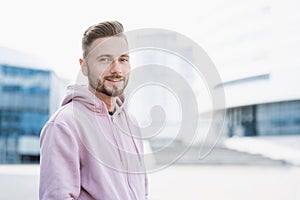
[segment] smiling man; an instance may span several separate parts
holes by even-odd
[[[82,72],[88,79],[88,86],[73,85],[68,87],[68,91],[60,109],[51,117],[44,127],[41,134],[40,193],[40,199],[51,199],[112,200],[138,200],[147,199],[147,179],[143,159],[143,146],[140,131],[137,125],[128,114],[124,106],[124,98],[123,93],[128,82],[130,71],[130,61],[126,37],[123,32],[123,25],[116,21],[107,21],[89,27],[85,32],[82,39],[83,58],[79,60]]]

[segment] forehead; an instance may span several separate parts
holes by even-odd
[[[93,41],[93,42],[90,47],[89,54],[86,56],[91,57],[103,55],[111,55],[115,57],[124,54],[128,54],[128,45],[126,41],[123,37],[114,37],[99,38]]]

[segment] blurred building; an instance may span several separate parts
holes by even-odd
[[[134,31],[127,33],[127,38],[129,43],[132,68],[129,83],[125,92],[127,97],[129,97],[129,109],[135,115],[141,126],[143,135],[150,138],[150,142],[154,145],[160,146],[175,140],[188,143],[193,140],[197,126],[197,121],[199,117],[197,101],[195,94],[203,82],[199,81],[198,86],[195,82],[198,75],[191,64],[195,50],[193,44],[184,36],[176,32],[162,29],[143,29],[138,31]]]
[[[0,105],[0,163],[33,163],[39,161],[39,134],[44,124],[52,113],[57,109],[63,94],[67,82],[57,77],[53,71],[41,68],[39,63],[35,62],[34,58],[30,56],[14,50],[6,48],[0,48],[1,55],[0,58],[0,94],[1,98]]]
[[[299,77],[300,71],[300,61],[299,57],[300,47],[300,15],[298,11],[300,7],[299,1],[292,0],[284,1],[279,1],[257,0],[244,2],[235,0],[230,0],[219,4],[212,10],[203,23],[199,25],[202,29],[200,35],[203,39],[201,43],[217,66],[221,76],[226,97],[226,108],[227,116],[226,123],[224,127],[224,137],[241,136],[266,136],[291,135],[300,134],[300,94],[299,89],[300,81]]]
[[[273,101],[258,102],[254,101],[248,104],[237,104],[227,108],[227,117],[225,129],[225,135],[230,137],[235,136],[260,136],[291,135],[300,134],[300,100],[289,96],[283,96],[283,98],[275,99],[275,97]],[[241,95],[246,91],[242,91],[245,89],[244,83],[233,86],[226,86],[225,89],[227,91],[227,95],[231,94],[237,96]],[[254,82],[251,86],[253,90],[252,92],[254,96],[259,95],[272,95],[268,90],[264,91],[256,85],[259,83]],[[265,80],[265,84],[271,84],[269,79]],[[248,90],[249,94],[252,91]],[[242,92],[238,92],[239,89]],[[255,95],[255,91],[257,92]],[[281,93],[280,91],[277,92]]]

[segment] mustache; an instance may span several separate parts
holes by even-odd
[[[111,75],[103,77],[105,79],[118,79],[123,80],[126,78],[124,76],[118,75]]]

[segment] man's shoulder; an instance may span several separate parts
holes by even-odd
[[[72,101],[62,106],[53,114],[51,116],[48,121],[48,123],[65,124],[73,124],[77,122],[79,121],[75,119],[77,119],[82,118],[87,111],[87,108],[80,103],[78,102]]]
[[[73,118],[73,103],[68,103],[70,104],[67,104],[61,107],[57,110],[56,111],[55,113],[51,115],[50,120],[49,118],[48,122],[59,123],[65,121],[67,121]]]

